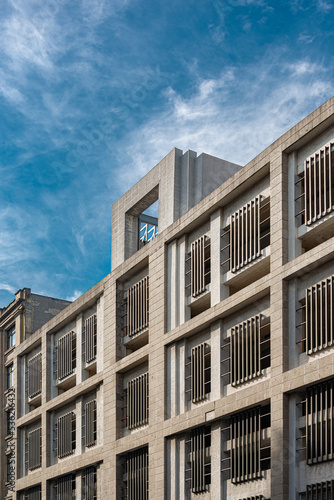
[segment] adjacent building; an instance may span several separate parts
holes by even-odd
[[[175,149],[113,205],[112,232],[112,272],[94,287],[12,347],[10,321],[3,328],[3,345],[6,368],[12,362],[13,371],[7,373],[16,392],[5,393],[4,409],[7,416],[15,406],[2,440],[8,468],[4,466],[3,495],[5,499],[40,500],[96,499],[135,500],[265,500],[330,499],[334,497],[334,103],[333,97],[243,167],[203,154]],[[157,217],[145,213],[153,204],[158,205]]]

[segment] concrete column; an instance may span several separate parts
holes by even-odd
[[[186,305],[185,274],[185,263],[187,243],[187,237],[183,235],[178,241],[178,260],[179,264],[178,281],[178,288],[179,292],[178,299],[178,326],[184,323],[190,319],[190,308]]]
[[[97,362],[97,372],[101,372],[103,369],[103,360],[104,344],[103,346],[104,340],[104,295],[102,295],[97,302]]]
[[[220,320],[211,325],[211,393],[210,400],[216,400],[220,399],[221,395],[221,343],[222,321]]]
[[[167,246],[167,252],[167,331],[174,329],[177,325],[177,307],[178,289],[177,285],[178,279],[177,280],[178,270],[178,263],[177,240],[175,240]]]
[[[211,497],[210,495],[211,500],[222,500],[222,491],[221,468],[221,427],[220,422],[216,422],[211,425]]]
[[[289,155],[288,160],[285,156],[284,161],[288,163],[288,194],[289,216],[288,222],[289,240],[289,262],[302,254],[302,248],[301,241],[297,237],[297,218],[295,217],[296,209],[295,211],[296,204],[295,200],[296,196],[295,182],[296,178],[297,168],[298,153],[296,151]],[[304,200],[302,197],[301,204]]]
[[[290,470],[289,463],[289,405],[288,396],[281,393],[281,388],[279,383],[277,388],[277,396],[273,390],[271,401],[271,500],[289,500],[289,474]],[[295,498],[290,496],[291,500]]]
[[[83,429],[82,427],[83,417],[85,405],[83,396],[80,396],[82,397],[76,399],[75,413],[76,417],[76,446],[75,455],[80,455],[84,452],[83,437]]]
[[[88,374],[83,372],[82,337],[83,319],[83,315],[81,314],[76,317],[76,385],[77,385],[87,378],[88,378]]]
[[[210,224],[211,246],[211,307],[217,304],[221,301],[221,294],[223,285],[222,280],[222,272],[220,263],[221,261],[221,236],[222,214],[222,210],[220,209],[213,213],[210,217]]]

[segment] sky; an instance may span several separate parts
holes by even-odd
[[[203,152],[243,165],[333,95],[334,69],[334,0],[210,0],[204,1],[116,0],[1,0],[0,9],[0,307],[6,306],[19,288],[29,287],[35,293],[73,301],[109,273],[111,265],[111,204],[152,168],[173,148]]]

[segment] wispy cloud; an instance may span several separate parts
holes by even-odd
[[[15,294],[17,290],[12,286],[10,284],[4,283],[0,283],[0,290],[2,290],[12,293],[10,294]]]
[[[217,79],[199,81],[197,89],[191,97],[185,98],[171,88],[165,93],[170,103],[162,115],[158,115],[125,138],[128,145],[125,150],[127,154],[126,166],[119,176],[121,185],[131,185],[174,147],[185,150],[190,149],[211,154],[241,164],[246,163],[298,121],[332,95],[333,83],[326,76],[326,69],[317,64],[302,60],[277,66],[273,69],[264,62],[261,66],[242,68],[244,79],[240,79],[240,73],[233,67]],[[243,95],[243,100],[238,100],[238,94]]]
[[[72,302],[76,300],[78,298],[83,294],[83,292],[78,290],[74,290],[73,294],[67,297],[66,298],[65,300]]]

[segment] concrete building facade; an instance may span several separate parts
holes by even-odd
[[[207,155],[173,149],[165,158],[113,205],[112,234],[112,271],[103,280],[16,346],[13,351],[15,419],[10,431],[17,448],[14,457],[15,484],[4,481],[4,498],[36,500],[99,499],[132,500],[259,499],[265,500],[334,499],[334,293],[334,101],[333,97],[243,167]],[[159,204],[157,220],[144,212],[157,200]]]

